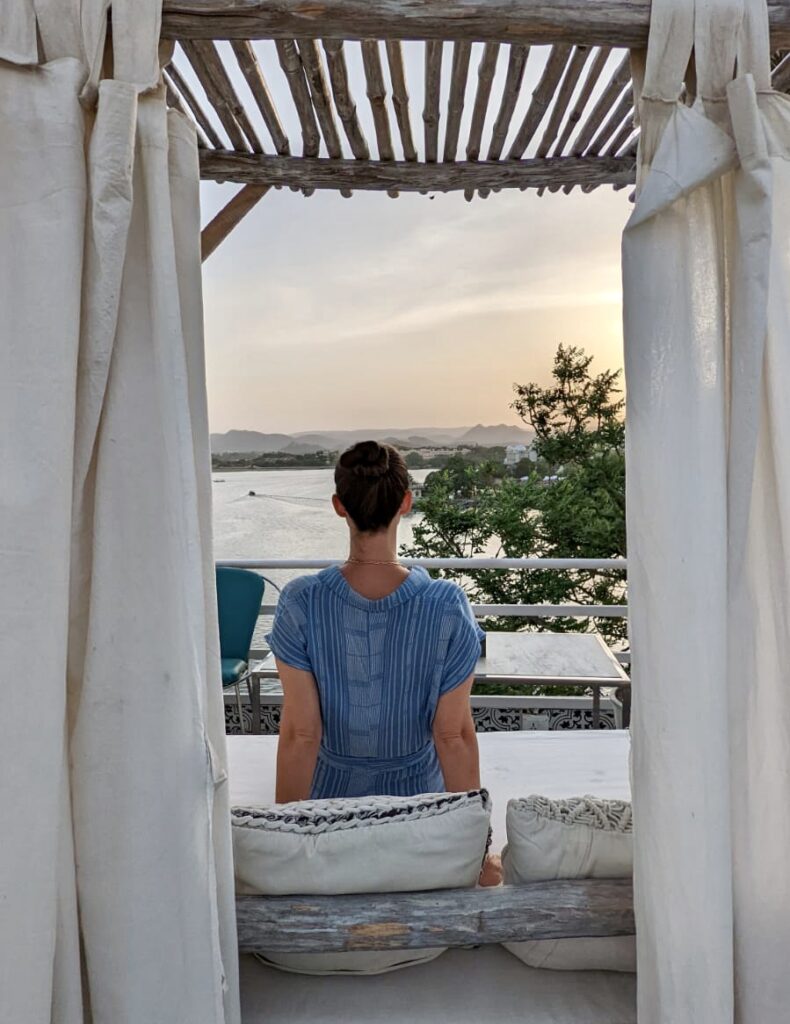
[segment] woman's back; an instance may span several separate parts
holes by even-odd
[[[439,698],[470,678],[479,654],[479,632],[464,592],[450,581],[434,580],[422,568],[414,568],[389,595],[371,600],[352,589],[339,567],[333,567],[313,576],[293,580],[284,590],[269,642],[278,660],[313,674],[319,695],[323,733],[311,794],[314,798],[380,794],[406,795],[441,790],[444,786],[431,731]]]

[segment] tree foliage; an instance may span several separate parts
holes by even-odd
[[[413,543],[404,553],[412,557],[462,557],[483,556],[569,558],[611,558],[625,555],[625,480],[623,403],[619,371],[592,372],[593,359],[580,348],[561,346],[556,353],[550,386],[514,384],[513,408],[534,431],[533,451],[535,458],[525,479],[523,462],[511,476],[501,464],[470,465],[461,458],[450,459],[446,468],[428,476],[420,509],[423,517],[415,524]],[[474,602],[501,604],[620,604],[624,597],[624,574],[619,571],[513,571],[489,570],[467,575],[461,572],[442,572],[460,581]],[[626,631],[623,619],[519,618],[488,619],[487,628],[518,629],[585,630],[596,627],[610,641],[623,640]]]

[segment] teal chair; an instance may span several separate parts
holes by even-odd
[[[264,579],[256,573],[248,570],[226,567],[216,567],[216,575],[222,680],[223,691],[231,686],[235,688],[241,733],[245,732],[241,695],[241,682],[249,679],[249,653],[254,630],[260,611],[265,586]]]

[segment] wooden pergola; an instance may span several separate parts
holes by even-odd
[[[163,0],[162,36],[179,44],[164,73],[170,101],[194,121],[200,142],[201,176],[206,180],[240,183],[243,187],[204,231],[202,256],[206,257],[270,188],[334,189],[349,197],[355,189],[388,193],[463,191],[467,199],[505,188],[591,191],[605,184],[621,189],[634,182],[638,130],[635,125],[629,51],[646,46],[650,0]],[[375,138],[366,138],[350,85],[346,54],[352,46],[360,48]],[[402,41],[420,41],[424,48],[423,109],[415,111],[405,70]],[[301,137],[289,137],[268,85],[276,75],[285,75]],[[790,8],[779,0],[769,0],[773,47],[790,47]],[[265,66],[252,41],[274,40],[277,66]],[[790,58],[777,61],[773,79],[778,90],[790,88]],[[542,69],[525,107],[522,91],[529,60]],[[473,107],[461,134],[469,75],[476,76]],[[503,47],[507,52],[504,79],[492,104],[493,85]],[[449,95],[441,104],[442,62],[451,66]],[[247,88],[247,103],[234,83],[241,75]],[[473,66],[472,43],[482,43]],[[224,55],[217,42],[230,41]],[[198,79],[202,96],[189,84]]]
[[[242,184],[241,190],[202,232],[204,259],[269,189],[285,187],[311,194],[315,189],[383,191],[394,198],[401,192],[463,191],[468,200],[503,188],[591,191],[605,184],[621,189],[634,183],[637,142],[631,75],[632,53],[647,46],[651,0],[163,0],[162,37],[178,44],[164,74],[170,102],[193,120],[198,132],[202,179]],[[246,951],[308,952],[431,947],[551,938],[634,934],[631,880],[588,879],[545,883],[488,891],[297,898],[243,897],[237,901],[240,947]],[[776,90],[790,87],[790,2],[768,0]],[[374,136],[366,138],[351,89],[346,55],[352,46],[360,47]],[[417,40],[424,48],[423,108],[418,113],[410,99],[402,43]],[[289,137],[268,84],[282,73],[286,78],[300,137]],[[525,69],[532,58],[541,69],[536,85],[524,103]],[[272,39],[277,59],[266,67],[252,42]],[[477,78],[471,115],[462,123],[470,74]],[[450,86],[445,105],[441,103],[442,62],[450,61]],[[246,105],[233,82],[241,75],[255,104]],[[506,51],[504,80],[496,93],[493,87],[502,50]],[[202,97],[191,87],[190,80],[200,82]]]

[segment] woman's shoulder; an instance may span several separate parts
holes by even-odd
[[[279,600],[296,604],[304,604],[309,598],[310,593],[320,584],[320,578],[321,574],[315,574],[300,576],[289,581],[283,586]]]
[[[426,596],[431,600],[439,604],[449,607],[462,607],[468,600],[466,593],[458,584],[451,580],[431,577],[426,570],[419,567],[417,571],[424,575],[423,589]]]

